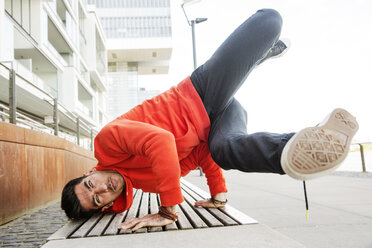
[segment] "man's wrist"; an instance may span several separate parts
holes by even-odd
[[[226,198],[226,193],[224,192],[223,192],[213,195],[212,196],[213,199],[223,202],[226,201],[227,197]]]
[[[169,206],[165,207],[167,211],[171,212],[172,213],[176,213],[176,205],[172,205],[174,206]]]
[[[159,209],[159,210],[158,214],[164,218],[175,221],[177,221],[178,217],[178,213],[176,212],[171,212],[170,210],[166,209],[170,207],[165,207],[161,206]]]

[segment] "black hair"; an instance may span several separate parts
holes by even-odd
[[[83,177],[76,178],[68,182],[65,186],[62,192],[61,203],[61,207],[65,212],[67,216],[71,219],[80,219],[87,218],[91,216],[95,213],[99,211],[99,209],[88,210],[88,211],[84,210],[81,205],[79,200],[75,192],[75,186],[81,182],[87,176],[81,176]]]

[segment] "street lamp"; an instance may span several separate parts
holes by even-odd
[[[182,3],[181,7],[184,13],[189,26],[191,26],[192,35],[192,39],[193,57],[193,62],[194,68],[195,70],[197,66],[196,57],[196,52],[195,35],[195,24],[198,24],[207,21],[207,18],[197,18],[193,20],[190,21],[187,16],[186,12],[184,8],[185,5],[189,5],[200,1],[202,0],[183,0],[183,5]]]
[[[193,20],[190,21],[188,17],[184,8],[185,5],[189,5],[200,1],[202,0],[183,0],[183,5],[182,3],[181,7],[184,13],[189,26],[191,26],[192,36],[192,41],[193,55],[193,59],[194,71],[197,67],[196,56],[195,34],[195,24],[198,24],[207,21],[207,18],[197,18]],[[200,176],[204,175],[200,167],[199,168]]]

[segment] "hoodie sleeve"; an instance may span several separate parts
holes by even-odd
[[[181,161],[181,175],[186,176],[190,171],[200,167],[205,175],[210,192],[211,196],[218,194],[218,193],[227,192],[227,189],[225,180],[222,169],[215,163],[211,156],[207,143],[203,142],[193,150],[193,152],[185,159]]]
[[[102,166],[109,166],[127,159],[132,156],[144,156],[150,161],[153,173],[156,179],[158,192],[163,206],[177,205],[183,201],[180,185],[180,169],[178,157],[174,135],[170,132],[150,124],[123,119],[117,119],[104,127],[95,138],[95,155],[97,159]],[[131,168],[135,168],[135,165],[130,165]]]

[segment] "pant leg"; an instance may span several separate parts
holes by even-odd
[[[202,100],[209,116],[212,120],[214,115],[226,108],[229,103],[236,92],[243,83],[251,71],[255,66],[267,53],[276,42],[280,35],[282,23],[281,16],[275,10],[265,9],[260,10],[248,19],[235,30],[223,43],[206,63],[201,66],[194,71],[191,76],[191,80]]]
[[[246,129],[247,123],[247,113],[237,100],[233,98],[228,107],[217,115],[211,127],[208,144],[212,157],[219,166],[224,169],[236,169],[245,172],[264,172],[284,174],[280,164],[280,158],[284,146],[295,133],[282,134],[278,134],[263,132],[248,134]]]

